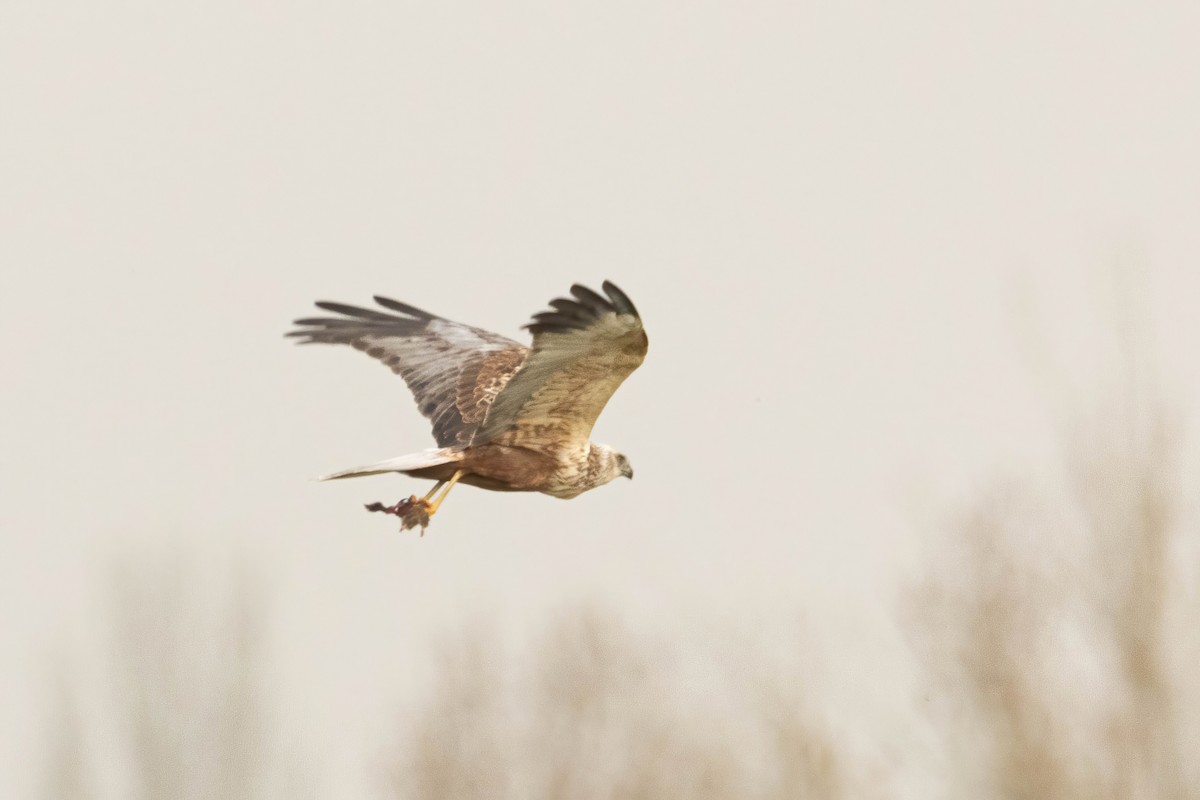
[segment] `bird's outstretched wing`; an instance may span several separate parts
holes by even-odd
[[[294,321],[299,328],[285,335],[299,338],[301,343],[348,344],[383,362],[406,381],[422,414],[431,421],[436,442],[442,447],[467,445],[485,416],[491,403],[525,359],[529,350],[521,344],[494,333],[448,320],[403,303],[377,296],[375,302],[392,313],[324,301],[316,303],[317,307],[341,315],[336,317],[305,318]]]
[[[549,302],[553,310],[536,314],[527,327],[534,335],[531,350],[521,367],[497,395],[473,441],[575,448],[585,446],[599,414],[621,383],[643,362],[649,343],[636,307],[618,287],[607,281],[602,286],[606,297],[578,284],[570,287],[574,299],[557,299]]]

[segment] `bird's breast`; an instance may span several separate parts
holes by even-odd
[[[542,491],[542,487],[552,480],[558,465],[554,459],[544,454],[526,448],[493,444],[486,444],[468,448],[463,455],[462,468],[505,490],[516,491]]]

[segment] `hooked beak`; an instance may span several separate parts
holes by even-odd
[[[627,465],[622,469],[622,475],[629,479],[633,479],[633,470],[631,466]]]

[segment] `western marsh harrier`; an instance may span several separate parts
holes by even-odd
[[[602,295],[581,285],[571,286],[572,299],[555,299],[525,327],[534,334],[530,347],[490,332],[439,317],[406,304],[376,296],[374,301],[385,311],[319,301],[317,307],[341,316],[298,319],[289,335],[303,343],[347,344],[384,363],[405,380],[422,414],[432,422],[436,448],[325,476],[323,480],[396,472],[437,482],[423,498],[412,496],[390,507],[375,502],[366,508],[400,516],[404,530],[420,524],[422,532],[452,487],[459,482],[495,491],[534,491],[565,499],[634,473],[625,455],[588,439],[598,416],[617,388],[643,361],[649,344],[638,312],[624,292],[606,280]]]

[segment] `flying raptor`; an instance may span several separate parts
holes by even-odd
[[[622,476],[632,479],[633,471],[626,456],[589,438],[598,416],[617,388],[643,362],[649,343],[636,308],[624,292],[606,280],[602,294],[577,284],[570,288],[571,299],[555,298],[525,326],[533,335],[530,347],[491,332],[455,322],[383,296],[373,298],[383,311],[323,301],[317,307],[341,316],[296,319],[297,329],[287,334],[302,343],[347,344],[382,362],[405,380],[422,414],[431,421],[437,448],[323,476],[322,481],[394,472],[437,482],[424,497],[411,496],[389,507],[374,502],[366,508],[400,516],[403,530],[419,525],[422,532],[456,482],[497,491],[534,491],[567,500]]]

